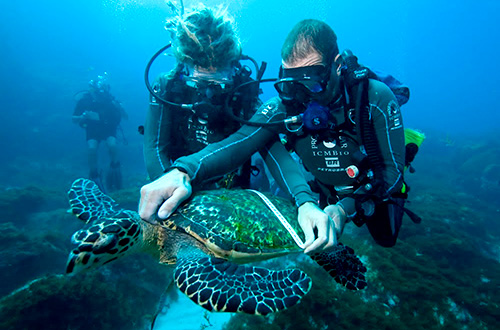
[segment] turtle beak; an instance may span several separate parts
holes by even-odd
[[[86,269],[90,269],[92,267],[92,263],[88,261],[90,260],[92,255],[91,252],[80,252],[77,250],[73,250],[69,255],[66,267],[66,274],[77,273]]]
[[[98,240],[94,243],[92,252],[95,254],[100,254],[108,252],[108,251],[117,246],[118,240],[118,235],[114,234],[108,234],[106,235],[101,235]]]
[[[73,271],[75,267],[75,263],[77,258],[77,256],[70,254],[70,255],[67,262],[66,270],[66,274],[71,274]]]

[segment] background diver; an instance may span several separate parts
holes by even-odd
[[[89,178],[98,184],[101,189],[108,190],[113,190],[120,189],[122,185],[121,165],[118,157],[117,136],[117,130],[122,119],[127,117],[126,113],[121,105],[110,92],[110,86],[107,80],[107,74],[106,73],[90,81],[88,91],[82,93],[78,100],[71,119],[86,131],[86,137],[88,152]],[[110,163],[106,174],[106,186],[104,185],[101,171],[98,165],[98,147],[103,140],[108,147]]]

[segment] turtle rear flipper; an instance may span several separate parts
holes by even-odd
[[[97,219],[116,214],[122,210],[116,202],[111,198],[103,193],[93,181],[81,178],[73,182],[72,186],[68,192],[69,201],[72,213],[76,215],[81,220],[87,223],[91,222]]]
[[[367,269],[355,254],[353,249],[343,244],[339,243],[335,248],[327,252],[318,253],[310,256],[310,257],[326,270],[334,279],[338,283],[351,290],[357,290],[364,289],[367,285],[365,274]]]
[[[174,281],[181,291],[197,304],[210,311],[225,312],[235,312],[264,315],[286,309],[298,303],[307,293],[311,287],[311,280],[306,274],[299,270],[285,270],[275,271],[264,268],[234,264],[222,259],[205,256],[191,256],[178,259],[177,267],[174,273]]]

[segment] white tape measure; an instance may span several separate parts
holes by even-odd
[[[258,195],[275,215],[279,220],[281,223],[290,234],[297,245],[302,249],[304,249],[304,243],[286,219],[274,205],[265,195],[258,191],[250,189],[246,189]]]

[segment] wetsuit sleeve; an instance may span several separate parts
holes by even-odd
[[[73,112],[73,116],[81,116],[87,109],[88,111],[89,101],[89,96],[88,92],[85,92],[85,93],[78,101]]]
[[[401,190],[403,182],[403,178],[405,155],[405,143],[403,123],[399,105],[394,95],[387,85],[375,80],[370,80],[369,96],[370,104],[370,112],[383,160],[383,168],[384,192],[389,195]]]
[[[73,112],[73,116],[80,116],[82,115],[84,111],[84,107],[82,106],[82,102],[81,100],[76,104],[75,108]]]
[[[382,156],[383,166],[383,185],[381,193],[388,196],[401,190],[403,182],[403,178],[405,154],[405,149],[404,130],[402,118],[399,106],[393,93],[384,83],[374,80],[370,80],[369,89],[369,104],[370,117],[374,126],[376,136]],[[356,214],[354,198],[343,198],[340,203],[350,218]]]
[[[308,183],[304,176],[302,171],[296,161],[292,157],[280,140],[267,146],[260,151],[260,153],[266,163],[271,174],[281,188],[289,192],[298,207],[307,202],[318,203],[317,199],[312,192]]]
[[[256,152],[272,141],[277,139],[279,127],[269,126],[264,127],[244,125],[237,131],[224,140],[209,145],[197,153],[182,157],[176,160],[172,167],[180,168],[188,174],[195,184],[223,175],[235,169],[246,161]],[[250,120],[256,122],[266,123],[283,120],[284,114],[282,107],[277,99],[272,99],[261,106],[254,116]]]
[[[150,101],[144,126],[144,133],[143,152],[147,171],[151,180],[158,178],[170,167],[171,163],[169,156],[169,150],[171,138],[172,112],[170,107],[159,102],[154,96],[150,96]],[[160,85],[163,89],[166,85],[166,79],[158,78],[153,87],[156,90],[160,90]]]

